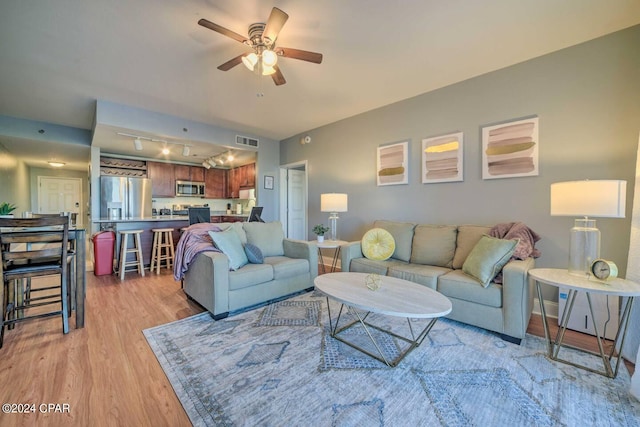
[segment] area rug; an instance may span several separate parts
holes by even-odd
[[[630,377],[624,365],[615,380],[564,364],[550,361],[544,357],[544,339],[527,335],[520,346],[506,342],[490,332],[450,320],[440,319],[422,344],[393,369],[331,338],[325,297],[312,292],[216,322],[206,313],[143,331],[194,426],[199,426],[562,426],[640,426],[640,403],[629,394]],[[370,316],[370,321],[408,336],[407,320],[383,316]],[[397,340],[378,336],[382,351],[392,356],[403,347]],[[563,349],[562,356],[584,364],[598,362],[594,356]],[[349,330],[351,340],[369,342],[359,326]],[[347,320],[353,313],[343,313],[343,320]],[[331,303],[332,311],[340,307]]]

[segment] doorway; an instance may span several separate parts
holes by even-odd
[[[82,179],[78,178],[66,178],[38,176],[38,200],[37,213],[48,213],[71,212],[77,214],[77,227],[83,227],[82,202]]]
[[[280,171],[280,215],[285,231],[285,236],[292,239],[304,240],[308,240],[307,236],[308,228],[308,190],[307,161],[303,161],[281,166]]]

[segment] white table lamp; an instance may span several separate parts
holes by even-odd
[[[575,220],[571,233],[568,273],[583,276],[589,274],[591,262],[600,257],[600,232],[596,227],[596,221],[588,217],[602,217],[625,218],[626,190],[626,181],[620,180],[586,180],[582,181],[570,181],[551,184],[550,198],[551,216],[582,216],[583,218]]]
[[[330,232],[331,234],[329,240],[338,240],[337,228],[338,212],[347,212],[348,200],[348,195],[339,193],[329,193],[325,194],[321,194],[321,212],[330,212],[329,221]]]

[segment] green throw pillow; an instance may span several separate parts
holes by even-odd
[[[248,259],[240,239],[236,231],[229,227],[227,230],[219,232],[208,231],[211,237],[215,246],[229,258],[229,266],[230,270],[237,270],[248,263]]]
[[[391,233],[381,228],[375,228],[366,232],[361,241],[362,251],[363,254],[366,258],[374,260],[386,260],[394,253],[395,247],[395,241]]]
[[[469,254],[462,267],[464,273],[476,279],[486,288],[511,258],[511,257],[519,240],[505,240],[483,235],[474,247]]]

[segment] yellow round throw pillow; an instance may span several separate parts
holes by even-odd
[[[361,241],[362,251],[365,257],[372,260],[386,260],[395,252],[395,241],[392,235],[384,229],[380,228],[375,228],[366,232]]]

